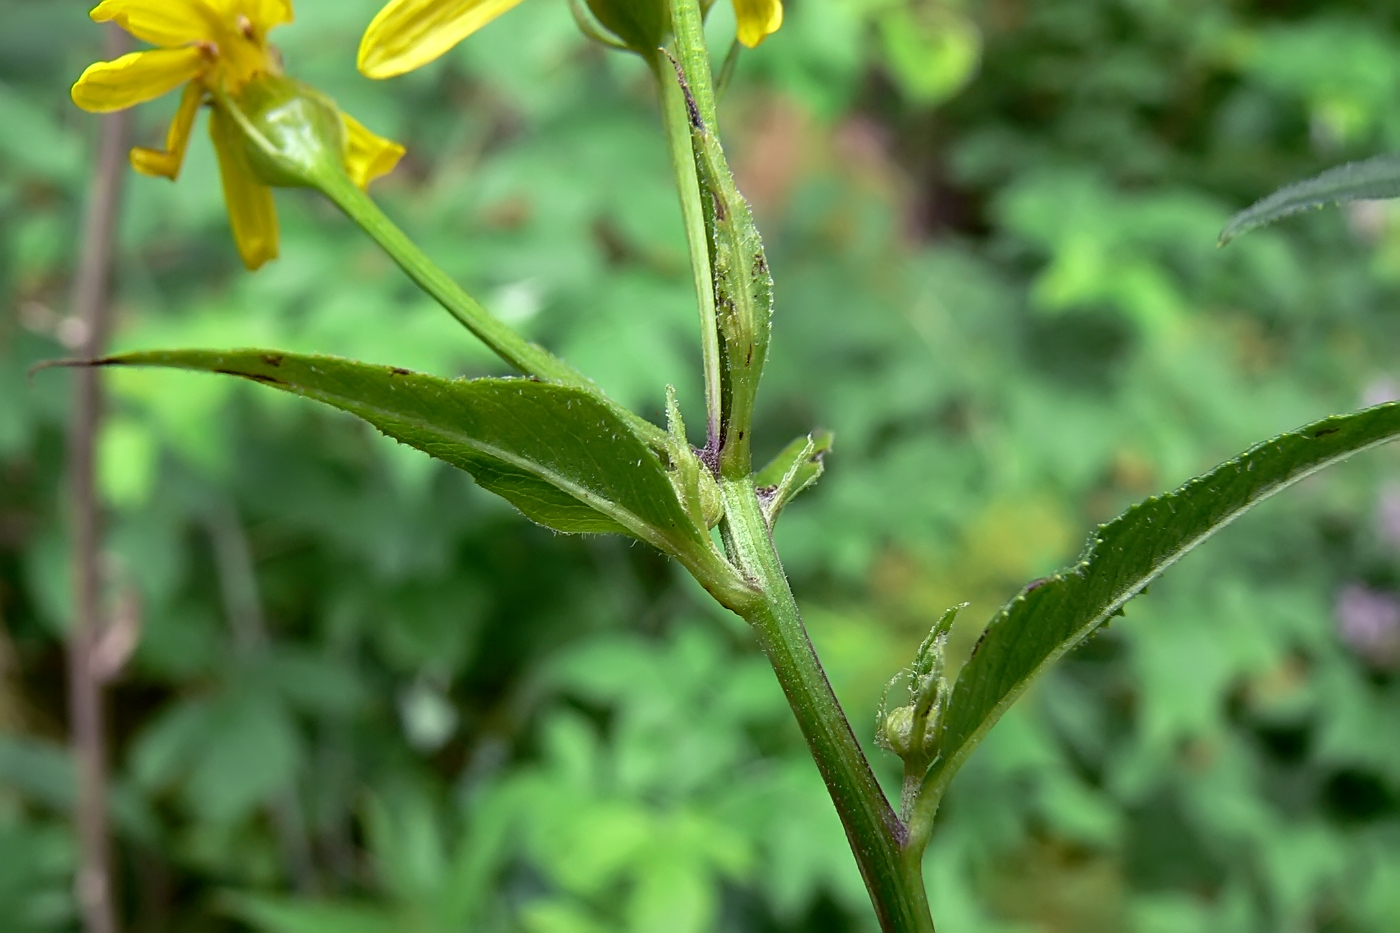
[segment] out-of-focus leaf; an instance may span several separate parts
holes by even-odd
[[[1094,533],[1076,566],[1028,586],[993,618],[957,680],[937,737],[938,757],[926,776],[920,807],[934,806],[956,771],[996,721],[1046,667],[1097,630],[1177,560],[1248,509],[1299,480],[1353,454],[1384,443],[1400,435],[1400,403],[1391,403],[1352,414],[1328,418],[1261,444],[1170,493],[1140,503]]]
[[[403,919],[377,906],[332,902],[321,903],[283,898],[239,894],[226,896],[224,901],[227,912],[263,933],[402,933]]]
[[[957,11],[939,6],[899,6],[889,7],[878,19],[887,63],[901,90],[917,104],[927,106],[939,103],[955,95],[974,75],[981,56],[982,38],[975,24]]]
[[[21,737],[0,734],[0,787],[11,788],[52,809],[64,811],[71,807],[75,790],[75,782],[69,750],[64,746],[25,739]]]
[[[161,366],[236,375],[328,404],[362,417],[389,436],[471,473],[483,487],[503,496],[531,519],[556,530],[575,533],[627,533],[670,553],[708,546],[682,508],[659,460],[607,405],[583,390],[522,379],[453,380],[328,357],[293,355],[268,350],[141,352],[110,358],[106,364]]]
[[[1307,209],[1365,199],[1386,199],[1400,197],[1400,155],[1390,154],[1333,168],[1312,178],[1284,187],[1237,214],[1231,219],[1220,235],[1221,246],[1248,231]]]
[[[33,102],[5,83],[0,83],[0,154],[0,158],[14,167],[54,183],[68,183],[81,176],[84,168],[83,149],[79,138]]]

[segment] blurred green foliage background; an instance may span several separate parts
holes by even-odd
[[[1400,211],[1374,203],[1298,218],[1218,252],[1214,237],[1230,213],[1287,180],[1400,145],[1400,9],[1390,0],[792,0],[783,30],[744,58],[724,104],[727,147],[764,228],[778,291],[774,352],[761,404],[760,456],[816,425],[837,432],[825,480],[784,515],[777,537],[826,665],[864,742],[883,686],[944,608],[968,599],[957,650],[1018,586],[1071,560],[1091,526],[1270,435],[1326,414],[1400,396]],[[490,933],[870,930],[874,922],[839,825],[770,673],[745,631],[661,558],[619,540],[559,538],[524,521],[465,477],[314,406],[226,380],[158,372],[117,374],[101,451],[108,580],[115,608],[140,624],[140,645],[110,694],[121,905],[132,933]],[[1136,931],[1140,933],[1379,933],[1400,928],[1400,457],[1383,450],[1303,484],[1191,556],[1012,710],[952,786],[926,866],[940,933]],[[355,75],[352,52],[376,0],[303,0],[279,39],[290,69],[411,152],[376,194],[416,239],[491,307],[654,418],[672,382],[696,425],[701,401],[690,277],[652,91],[641,65],[582,41],[560,0],[526,2],[429,70],[377,85]],[[101,46],[81,0],[0,0],[0,928],[15,933],[75,931],[61,636],[70,619],[62,478],[67,375],[25,371],[74,343],[67,298],[97,124],[68,103],[66,88]],[[121,231],[118,347],[267,346],[339,354],[453,375],[497,372],[492,361],[324,202],[282,192],[283,259],[245,275],[229,240],[210,148],[198,136],[178,185],[132,176]],[[139,110],[140,141],[158,141],[173,100]],[[718,3],[711,24],[718,49],[732,36],[732,13]],[[892,785],[892,758],[870,749]]]

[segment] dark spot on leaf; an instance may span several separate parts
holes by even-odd
[[[1317,429],[1311,433],[1310,437],[1313,439],[1319,439],[1334,434],[1338,433],[1340,429],[1335,427],[1323,427]]]
[[[262,357],[263,362],[269,366],[276,367],[280,367],[284,359],[283,354],[264,354]]]
[[[992,626],[989,624],[987,628],[985,628],[979,636],[972,650],[969,660],[977,655],[988,635]]]
[[[1043,577],[1032,581],[1025,587],[1025,592],[1029,593],[1051,582],[1052,577]]]
[[[215,373],[241,377],[265,384],[281,386],[289,385],[283,380],[264,374],[226,369],[214,369]]]
[[[412,374],[410,370],[400,367],[391,367],[391,373],[395,375],[407,375]]]

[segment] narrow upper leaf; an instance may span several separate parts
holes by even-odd
[[[1137,504],[1093,534],[1076,566],[1029,585],[993,618],[956,682],[938,734],[938,757],[925,778],[919,808],[935,808],[949,780],[994,723],[1045,668],[1091,634],[1179,558],[1248,509],[1282,489],[1335,462],[1400,436],[1400,403],[1391,403],[1349,415],[1335,416],[1261,444],[1170,493]]]
[[[1400,155],[1384,155],[1367,160],[1336,167],[1310,179],[1284,187],[1234,216],[1220,234],[1221,246],[1243,233],[1307,209],[1365,199],[1384,199],[1400,197]]]
[[[785,505],[818,480],[824,471],[823,458],[833,447],[834,435],[828,430],[818,430],[794,440],[775,456],[754,478],[770,525],[774,522]]]
[[[684,511],[658,458],[605,401],[583,389],[523,379],[453,380],[335,358],[255,350],[217,351],[136,352],[101,361],[108,365],[151,365],[236,375],[331,405],[359,416],[389,436],[472,473],[480,485],[504,497],[534,521],[560,531],[576,533],[624,532],[675,555],[710,545]]]

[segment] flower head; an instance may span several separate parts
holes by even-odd
[[[279,56],[266,37],[273,28],[292,21],[291,0],[104,0],[89,14],[95,22],[114,22],[134,36],[157,47],[91,65],[72,88],[73,102],[88,112],[112,112],[147,102],[184,86],[181,101],[167,133],[164,149],[134,148],[130,154],[133,167],[143,174],[175,179],[180,171],[198,110],[206,102],[211,104],[210,132],[218,158],[225,198],[235,239],[245,265],[252,270],[277,256],[279,237],[275,208],[269,184],[257,175],[249,160],[244,134],[229,107],[238,105],[251,85],[283,74]],[[343,168],[361,187],[392,169],[404,152],[400,146],[377,136],[343,113]]]
[[[435,60],[471,34],[518,4],[521,0],[390,0],[366,29],[359,52],[359,66],[362,73],[373,78],[387,78],[413,70]],[[783,11],[781,0],[733,0],[739,40],[749,48],[755,47],[782,25]],[[620,5],[658,3],[662,0],[618,0]]]

